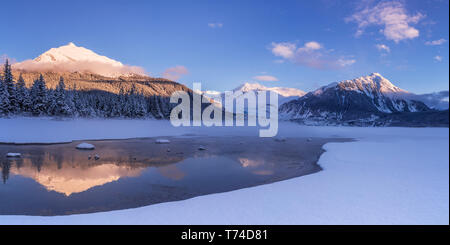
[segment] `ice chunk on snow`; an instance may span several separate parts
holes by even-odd
[[[170,141],[166,139],[158,139],[154,142],[157,144],[166,144],[170,143]]]
[[[8,153],[7,152],[6,157],[20,157],[21,155],[21,153]]]
[[[95,149],[95,146],[91,144],[83,142],[83,143],[77,145],[76,148],[79,149],[87,150],[91,150]]]

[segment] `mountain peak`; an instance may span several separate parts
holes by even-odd
[[[368,76],[375,77],[379,77],[383,78],[383,77],[380,73],[374,72],[373,72]]]
[[[72,42],[56,48],[52,48],[32,60],[28,60],[15,64],[13,68],[34,71],[67,71],[72,72],[77,71],[82,72],[87,71],[98,74],[103,76],[112,77],[126,76],[134,74],[145,75],[145,71],[138,67],[124,65],[120,62],[98,54],[86,48],[76,45]]]
[[[272,91],[284,97],[300,97],[306,94],[305,92],[299,89],[294,88],[276,87],[267,87],[258,83],[250,83],[247,82],[233,90],[236,91],[248,92],[251,91]]]
[[[239,91],[246,92],[258,90],[265,90],[268,88],[258,83],[251,83],[247,82],[234,89],[234,91]]]
[[[403,97],[410,94],[409,92],[398,87],[393,84],[387,79],[383,77],[380,73],[372,73],[369,75],[360,77],[349,80],[344,80],[339,82],[335,82],[328,85],[322,87],[313,92],[316,95],[320,95],[325,91],[329,89],[340,89],[348,91],[355,91],[359,93],[370,94],[376,93],[377,94],[383,94],[384,96],[395,97]]]
[[[63,63],[70,62],[68,63],[79,62],[97,62],[103,64],[107,64],[119,67],[123,66],[122,63],[109,58],[108,57],[99,55],[92,51],[83,47],[76,46],[72,41],[66,45],[56,48],[52,48],[44,53],[37,57],[34,61],[44,63]]]
[[[365,82],[365,84],[369,84],[372,83],[376,84],[380,91],[387,94],[392,93],[410,93],[406,91],[402,89],[401,89],[393,84],[387,79],[383,77],[380,73],[372,73],[368,76],[355,79],[356,80],[358,79]]]

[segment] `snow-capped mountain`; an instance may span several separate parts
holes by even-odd
[[[128,76],[133,74],[137,74],[141,75],[145,74],[142,68],[125,65],[120,62],[98,54],[86,48],[77,46],[71,42],[69,44],[56,48],[52,48],[32,60],[27,60],[13,65],[13,68],[34,71],[53,71],[76,72],[90,72],[108,77]]]
[[[384,77],[377,73],[369,74],[371,75],[329,84],[305,95],[296,100],[288,102],[280,106],[279,110],[281,118],[306,121],[337,122],[337,123],[355,120],[364,121],[374,121],[382,115],[387,114],[407,112],[417,112],[428,111],[431,109],[420,101],[409,99],[412,94],[404,90],[397,87]]]
[[[35,58],[34,61],[44,63],[52,63],[75,62],[90,62],[90,61],[103,63],[108,64],[119,67],[124,65],[122,63],[109,58],[108,57],[99,55],[92,51],[83,47],[77,47],[74,43],[70,42],[70,43],[64,46],[57,48],[52,48],[39,56],[39,57]]]
[[[155,78],[145,75],[141,68],[125,65],[120,62],[98,54],[88,49],[78,46],[73,43],[68,44],[57,48],[52,48],[32,60],[28,60],[11,65],[13,69],[12,74],[16,82],[21,75],[24,80],[26,86],[30,88],[36,79],[42,75],[45,81],[47,88],[52,89],[56,88],[61,78],[63,78],[66,88],[72,90],[77,90],[91,94],[101,94],[105,97],[114,97],[113,94],[117,95],[122,92],[126,93],[132,90],[137,91],[147,98],[148,102],[151,106],[148,110],[148,115],[157,118],[168,118],[173,107],[170,103],[170,96],[177,91],[182,91],[191,92],[191,90],[182,84],[162,78]],[[103,105],[102,114],[105,107]]]
[[[245,93],[245,92],[254,91],[271,91],[275,92],[281,96],[286,97],[284,98],[293,97],[300,97],[306,94],[307,93],[303,91],[295,88],[275,87],[267,87],[258,83],[244,83],[244,84],[234,89],[233,91],[241,91]]]
[[[278,94],[278,106],[289,101],[297,99],[306,94],[306,92],[295,88],[275,87],[267,87],[258,83],[245,83],[232,90],[234,93],[240,91],[244,94],[251,91],[257,94],[261,92],[266,92],[270,91],[274,92]],[[221,105],[225,98],[225,93],[216,91],[203,91],[203,95],[210,98],[220,98],[221,101],[214,100],[217,105]],[[267,99],[268,105],[270,102],[269,97]],[[247,111],[245,107],[243,111]]]

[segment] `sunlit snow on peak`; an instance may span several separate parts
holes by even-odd
[[[16,69],[20,69],[33,71],[76,72],[90,72],[109,77],[128,76],[126,75],[137,74],[144,75],[145,71],[141,68],[136,66],[131,66],[125,65],[120,62],[98,54],[93,51],[77,45],[71,42],[66,45],[51,49],[45,52],[33,60],[28,60],[12,65]]]

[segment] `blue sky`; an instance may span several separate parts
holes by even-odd
[[[448,90],[449,84],[449,0],[375,1],[255,1],[246,0],[146,1],[16,1],[2,2],[2,16],[5,23],[0,40],[0,55],[5,55],[18,61],[34,58],[50,48],[64,45],[71,42],[127,64],[141,66],[153,76],[162,76],[168,68],[183,83],[189,86],[194,82],[202,82],[203,89],[214,90],[229,90],[245,82],[258,81],[267,86],[295,87],[308,91],[332,82],[378,72],[403,89],[418,93]]]

